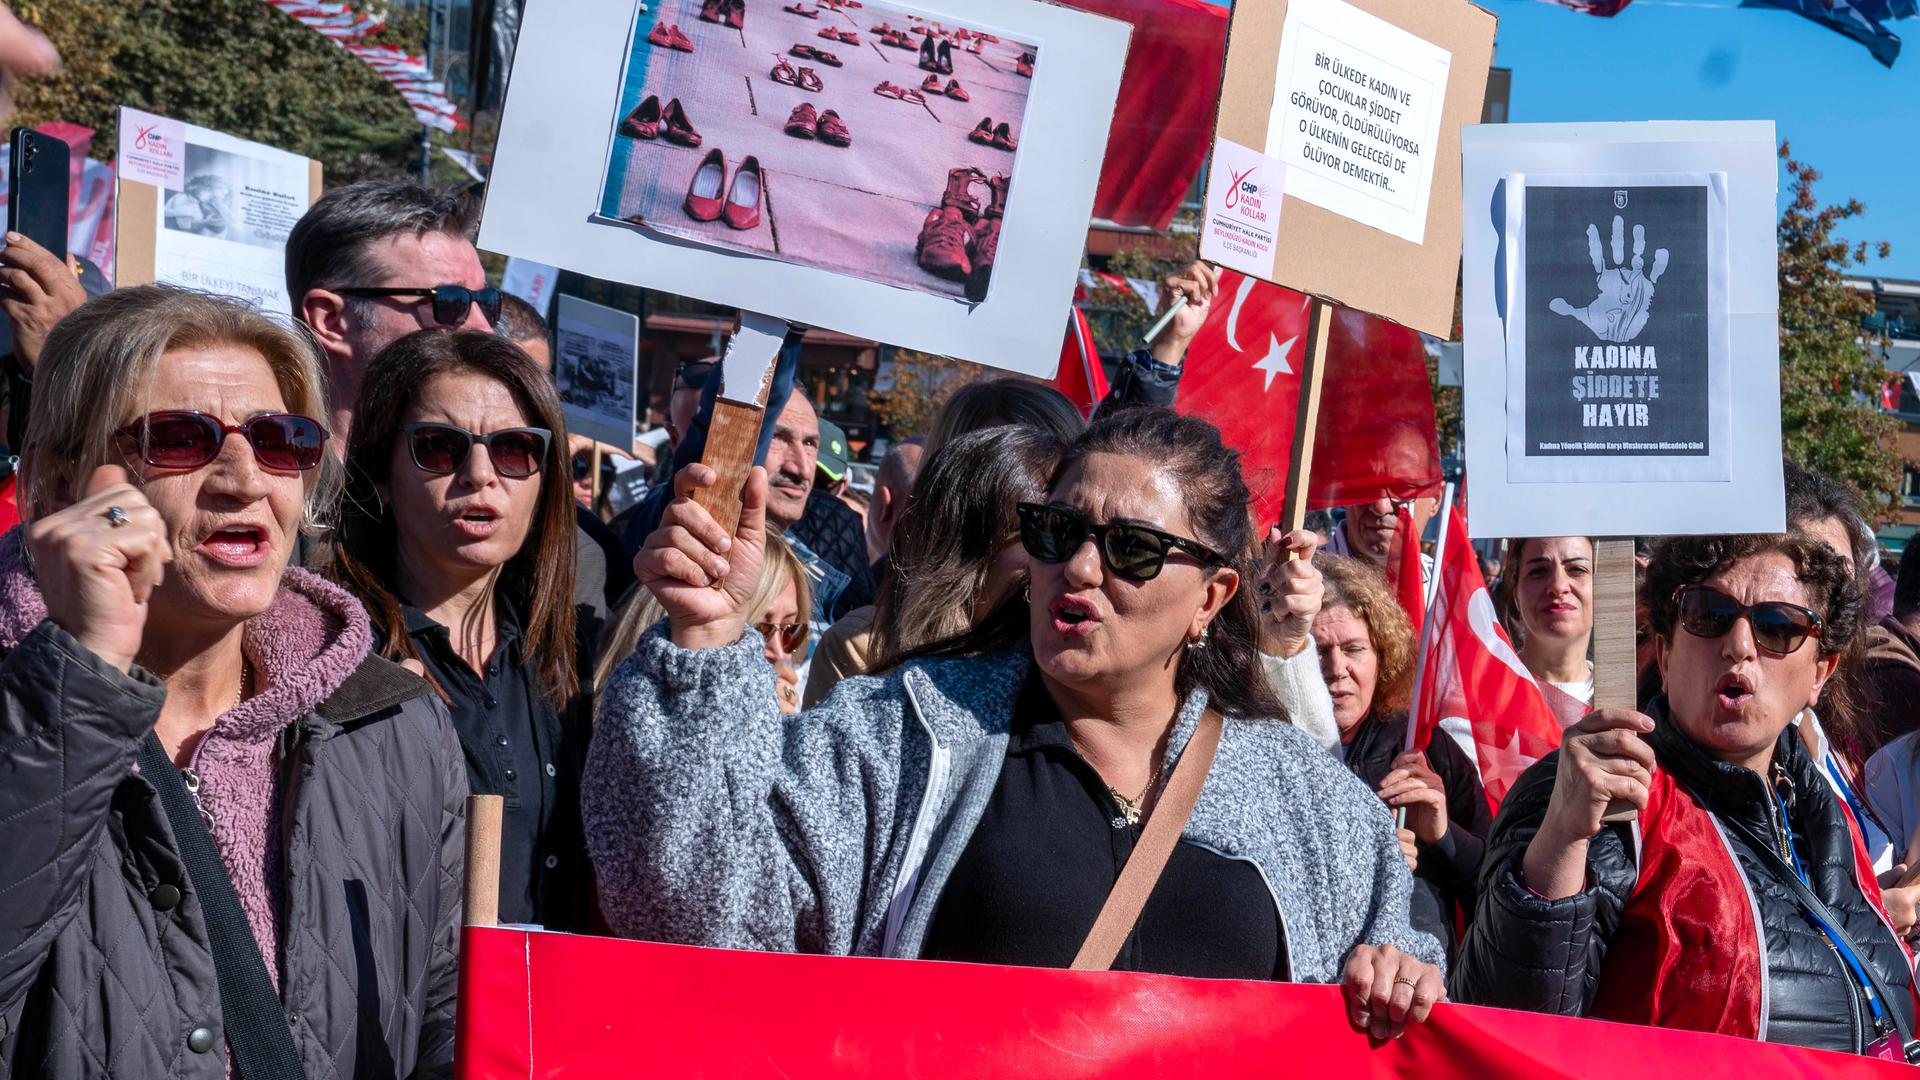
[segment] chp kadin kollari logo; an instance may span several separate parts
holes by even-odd
[[[1709,361],[1708,266],[1709,191],[1704,185],[1562,186],[1530,178],[1525,188],[1527,453],[1546,456],[1591,454],[1708,455],[1709,449],[1707,394]]]
[[[1223,208],[1250,223],[1264,225],[1269,222],[1269,213],[1264,204],[1263,188],[1258,178],[1259,165],[1255,164],[1242,171],[1229,171],[1229,183],[1223,198]]]

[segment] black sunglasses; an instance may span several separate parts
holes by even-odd
[[[1730,632],[1734,624],[1744,617],[1748,621],[1756,646],[1768,652],[1782,656],[1794,653],[1811,637],[1821,637],[1822,619],[1817,612],[1797,605],[1778,601],[1765,601],[1747,606],[1708,585],[1686,585],[1676,590],[1677,622],[1691,635],[1705,639],[1716,639]]]
[[[1061,506],[1022,503],[1017,505],[1021,543],[1030,556],[1047,563],[1063,563],[1072,557],[1091,534],[1096,540],[1096,544],[1108,568],[1117,574],[1138,581],[1150,581],[1160,573],[1171,550],[1178,549],[1208,565],[1227,566],[1227,559],[1200,543],[1141,524],[1118,522],[1096,524],[1082,512]]]
[[[497,288],[472,289],[456,285],[440,285],[429,287],[351,287],[334,290],[342,295],[366,298],[416,297],[414,305],[431,302],[434,321],[440,325],[458,327],[467,320],[472,305],[478,304],[490,325],[498,321],[502,304],[502,291]]]
[[[551,439],[551,431],[534,427],[505,429],[486,434],[476,434],[454,426],[434,423],[408,423],[402,425],[413,464],[424,472],[436,475],[450,475],[462,469],[475,443],[487,447],[493,469],[504,477],[522,479],[539,472]]]
[[[176,410],[154,412],[125,426],[115,434],[140,441],[143,461],[156,468],[189,470],[203,467],[217,458],[228,434],[239,433],[247,440],[260,464],[270,470],[285,472],[307,471],[319,466],[329,433],[314,419],[296,414],[269,413],[256,416],[239,425],[230,425],[204,412]]]

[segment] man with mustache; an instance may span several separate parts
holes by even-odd
[[[864,599],[851,594],[849,587],[856,582],[855,569],[864,572],[866,567],[848,568],[838,567],[816,552],[795,528],[807,514],[809,498],[813,493],[820,443],[820,424],[816,413],[805,393],[797,385],[777,418],[765,459],[769,480],[767,519],[769,531],[781,536],[797,555],[809,578],[813,599],[809,640],[815,643],[837,617],[851,606],[870,602],[872,589],[869,581]]]

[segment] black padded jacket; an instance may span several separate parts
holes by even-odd
[[[1455,1001],[1572,1016],[1586,1015],[1592,1006],[1611,940],[1638,875],[1631,825],[1606,826],[1588,847],[1588,889],[1569,898],[1548,902],[1524,887],[1521,859],[1546,814],[1559,763],[1557,750],[1533,766],[1510,791],[1494,824],[1484,865],[1478,909],[1451,975],[1450,992]],[[1804,915],[1792,892],[1728,822],[1742,819],[1761,837],[1778,838],[1766,785],[1757,773],[1713,759],[1664,719],[1665,698],[1656,698],[1647,706],[1658,727],[1648,738],[1659,762],[1712,815],[1734,853],[1762,927],[1763,1012],[1759,1034],[1764,1041],[1854,1053],[1878,1037],[1838,953]],[[1856,881],[1852,838],[1840,803],[1790,725],[1782,734],[1774,757],[1784,777],[1787,810],[1813,891],[1843,920],[1845,931],[1891,992],[1903,1026],[1912,1031],[1911,971],[1904,950]]]

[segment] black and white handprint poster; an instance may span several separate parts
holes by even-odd
[[[1508,480],[1519,483],[1610,481],[1725,481],[1731,473],[1724,174],[1687,174],[1509,177],[1507,196],[1508,294]]]

